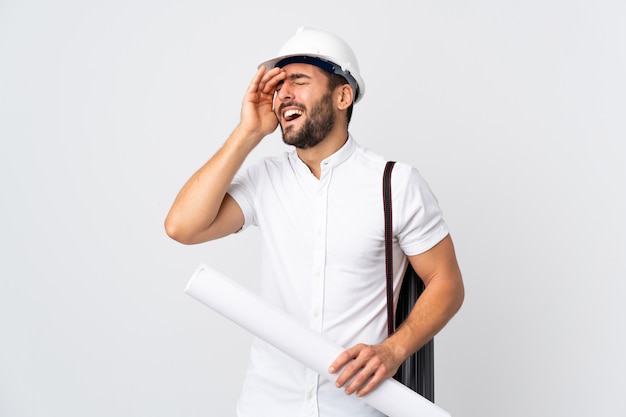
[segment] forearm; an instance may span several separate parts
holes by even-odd
[[[243,224],[243,216],[239,207],[232,199],[226,197],[227,190],[237,171],[253,148],[267,135],[274,131],[279,123],[273,111],[273,99],[276,87],[287,76],[279,67],[268,71],[262,66],[254,76],[246,92],[242,105],[240,123],[215,155],[191,177],[183,187],[176,198],[165,221],[167,235],[180,242],[190,244],[215,239],[237,231]]]
[[[216,219],[225,197],[227,190],[237,171],[241,166],[245,159],[260,140],[259,135],[248,132],[238,126],[229,137],[224,144],[199,170],[195,172],[182,188],[175,199],[165,221],[166,232],[172,238],[182,243],[196,243],[214,238],[208,231]]]
[[[346,386],[345,391],[348,395],[358,391],[358,396],[365,395],[376,387],[381,381],[394,375],[403,362],[437,334],[453,316],[462,304],[464,296],[463,282],[454,254],[451,239],[447,237],[427,253],[409,258],[416,271],[425,280],[426,288],[409,315],[397,331],[379,345],[358,344],[346,350],[335,359],[328,370],[333,373],[345,367],[335,382],[337,387]]]
[[[461,272],[457,261],[454,247],[451,237],[448,235],[431,249],[421,254],[409,257],[409,261],[419,276],[424,282],[425,288],[409,315],[395,333],[388,338],[384,343],[394,351],[394,356],[401,362],[420,348],[437,334],[441,330],[460,308],[464,298],[464,287]]]
[[[435,278],[431,280],[411,311],[409,315],[402,324],[383,344],[389,346],[400,363],[423,346],[437,334],[444,327],[460,308],[464,297],[464,288],[459,274],[458,278],[447,277],[439,279]]]

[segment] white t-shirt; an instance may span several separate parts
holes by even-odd
[[[375,344],[385,340],[387,331],[383,201],[382,196],[382,179],[386,160],[360,146],[350,137],[342,148],[322,162],[320,179],[316,179],[294,151],[278,157],[265,158],[239,173],[228,191],[242,209],[245,219],[244,228],[252,225],[259,226],[261,243],[260,297],[346,349],[358,343]],[[310,417],[383,416],[355,395],[348,396],[329,381],[259,339],[254,339],[251,351],[250,363],[237,409],[239,417]],[[436,199],[417,170],[403,163],[397,163],[393,170],[392,187],[394,243],[394,287],[396,301],[407,260],[403,253],[414,255],[427,251],[449,234]]]

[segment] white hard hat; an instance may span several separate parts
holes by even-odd
[[[344,77],[352,87],[355,93],[355,103],[364,97],[365,86],[359,72],[359,66],[355,55],[351,48],[344,40],[333,34],[309,27],[300,27],[294,36],[287,41],[280,50],[277,57],[261,63],[259,67],[264,66],[269,69],[279,66],[281,67],[290,63],[308,63],[317,66]]]

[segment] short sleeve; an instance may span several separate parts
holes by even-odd
[[[237,173],[230,185],[227,192],[237,203],[240,207],[244,216],[244,224],[241,230],[245,229],[252,225],[256,225],[254,208],[255,206],[254,202],[255,198],[254,193],[257,188],[253,179],[255,177],[253,173],[254,167],[249,167]]]
[[[424,179],[417,169],[405,164],[398,163],[394,169],[392,177],[393,220],[395,233],[401,248],[409,256],[415,255],[425,252],[434,246],[447,236],[449,232],[437,199]]]

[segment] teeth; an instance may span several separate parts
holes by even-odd
[[[295,115],[301,115],[303,114],[301,110],[293,109],[291,109],[284,112],[284,117],[287,118],[291,117]]]

